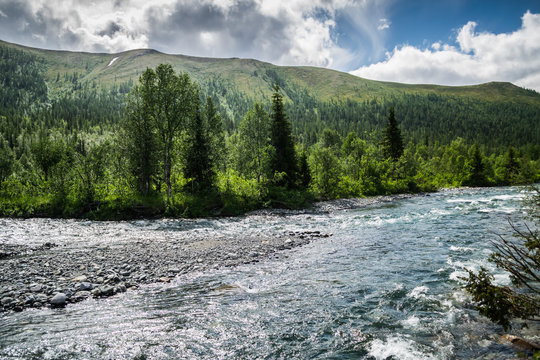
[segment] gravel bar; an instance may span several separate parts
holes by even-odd
[[[0,244],[0,311],[21,311],[26,308],[60,307],[92,297],[96,298],[112,296],[125,291],[137,289],[140,285],[159,282],[170,282],[174,277],[194,271],[199,271],[256,262],[269,257],[276,252],[304,245],[317,238],[332,236],[318,231],[287,232],[269,235],[261,235],[229,238],[221,237],[216,239],[202,238],[177,239],[170,241],[135,240],[131,242],[117,243],[84,247],[80,249],[48,242],[38,246],[30,246],[10,244]]]

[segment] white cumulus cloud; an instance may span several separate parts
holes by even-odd
[[[473,22],[469,22],[460,29],[456,38],[456,46],[438,42],[424,49],[407,45],[396,47],[388,53],[384,61],[362,67],[350,73],[370,79],[410,83],[424,83],[454,85],[467,85],[493,81],[509,81],[523,87],[530,88],[540,91],[540,14],[533,14],[528,11],[523,15],[521,28],[513,32],[497,34],[486,32],[479,33],[475,31],[477,24]]]

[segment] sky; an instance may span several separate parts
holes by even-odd
[[[540,0],[240,0],[0,0],[0,39],[39,48],[112,53],[139,48],[152,48],[166,53],[199,56],[252,58],[280,65],[304,65],[331,68],[369,79],[410,83],[423,83],[449,85],[469,85],[492,81],[509,81],[517,85],[540,91]]]

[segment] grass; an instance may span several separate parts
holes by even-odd
[[[258,101],[269,98],[272,90],[269,80],[261,76],[268,70],[274,70],[286,81],[306,89],[319,100],[324,101],[332,99],[348,99],[361,101],[401,94],[435,94],[443,96],[454,96],[489,101],[511,101],[540,105],[540,94],[508,83],[495,82],[470,86],[415,85],[367,80],[350,74],[324,68],[310,67],[282,67],[251,59],[238,59],[206,58],[165,54],[152,50],[133,50],[115,54],[101,54],[34,49],[0,41],[0,46],[7,46],[25,50],[46,59],[47,68],[46,75],[51,86],[54,86],[57,74],[71,74],[77,72],[82,75],[82,81],[95,82],[106,86],[131,80],[136,81],[141,73],[148,67],[154,68],[161,63],[170,63],[178,71],[188,72],[196,81],[203,82],[215,76],[221,77],[235,85],[237,91],[245,93],[253,99]],[[112,66],[107,66],[114,57],[119,57]]]

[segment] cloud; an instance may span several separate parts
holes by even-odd
[[[170,0],[95,0],[91,1],[73,0],[0,0],[0,37],[4,40],[31,46],[59,49],[83,51],[117,52],[135,48],[154,48],[164,52],[200,56],[225,57],[249,57],[284,65],[310,65],[330,67],[340,69],[350,69],[352,61],[365,56],[369,52],[381,52],[381,36],[376,28],[381,25],[377,19],[385,19],[383,5],[390,0]],[[358,44],[343,45],[337,22],[338,17],[348,19],[355,32],[366,34],[361,37],[368,45],[358,48]]]
[[[408,45],[397,47],[387,54],[386,60],[367,66],[362,67],[350,73],[358,76],[378,80],[412,83],[431,83],[451,85],[466,85],[494,81],[509,81],[521,86],[534,89],[540,92],[540,14],[534,14],[527,12],[523,15],[521,28],[511,33],[494,34],[485,32],[478,34],[475,30],[477,23],[469,22],[460,29],[456,38],[456,46],[438,43],[431,44],[431,48],[422,49]]]
[[[391,23],[388,19],[384,18],[380,18],[382,19],[379,19],[379,25],[377,26],[377,30],[381,31],[390,28]]]
[[[56,49],[113,52],[126,50],[131,48],[144,47],[148,46],[148,39],[144,32],[144,25],[141,21],[140,11],[148,7],[147,2],[142,0],[133,0],[112,2],[101,0],[90,2],[75,0],[34,0],[30,1],[8,0],[1,0],[0,5],[0,11],[7,16],[0,23],[0,32],[3,40],[12,41],[31,46],[44,47]],[[122,7],[122,3],[128,3],[129,6]]]

